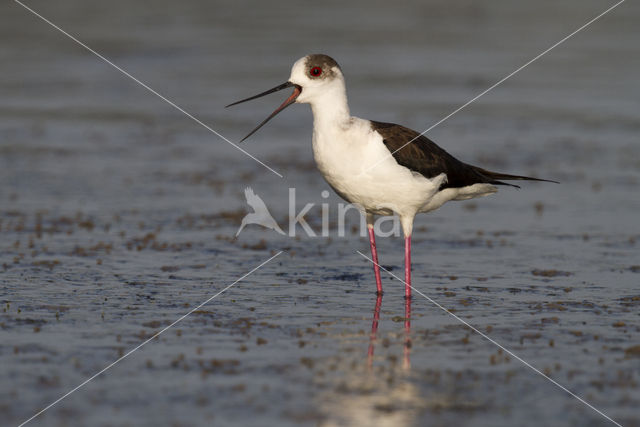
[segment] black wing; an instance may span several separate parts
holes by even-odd
[[[452,156],[424,135],[403,126],[395,124],[371,121],[372,128],[381,134],[385,145],[399,164],[430,179],[435,177],[442,173],[446,174],[447,180],[440,188],[459,188],[479,183],[486,183],[496,185],[507,185],[520,188],[516,185],[504,182],[499,180],[522,180],[549,181],[541,179],[523,176],[504,174],[490,171],[464,163]]]

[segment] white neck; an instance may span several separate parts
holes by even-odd
[[[317,95],[310,101],[314,119],[314,127],[319,127],[332,126],[346,124],[350,118],[350,113],[347,100],[346,92],[343,87],[338,87]]]

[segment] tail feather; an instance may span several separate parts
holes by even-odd
[[[514,184],[503,182],[500,180],[523,180],[536,181],[558,183],[560,183],[556,181],[550,180],[524,176],[507,174],[496,172],[491,171],[477,167],[474,167],[477,172],[491,180],[489,183],[496,185],[506,185],[518,188],[520,188],[519,186]]]

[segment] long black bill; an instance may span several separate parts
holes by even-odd
[[[294,87],[293,93],[270,115],[239,142],[242,142],[248,138],[276,115],[294,102],[300,94],[302,89],[300,86],[290,82],[287,82],[276,87],[259,94],[233,103],[226,106],[225,108],[258,98],[290,87]]]

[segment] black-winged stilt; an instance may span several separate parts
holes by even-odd
[[[312,54],[295,61],[288,82],[267,91],[231,104],[226,107],[258,98],[292,86],[295,90],[276,110],[245,137],[244,141],[283,109],[294,103],[310,103],[313,114],[313,152],[317,166],[330,186],[344,199],[363,208],[366,212],[368,229],[378,295],[382,290],[374,230],[374,215],[399,215],[405,238],[405,298],[411,297],[411,236],[415,214],[434,210],[451,200],[464,200],[491,194],[497,191],[496,185],[519,187],[503,180],[522,180],[549,181],[542,179],[494,172],[464,163],[448,153],[425,136],[400,125],[367,120],[351,116],[348,106],[344,76],[338,64],[331,57],[321,54]]]

